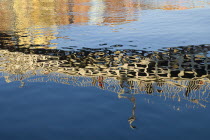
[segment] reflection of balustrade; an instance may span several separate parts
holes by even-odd
[[[20,48],[9,43],[2,42],[0,41],[0,77],[4,77],[5,81],[8,83],[15,81],[20,81],[20,87],[24,87],[26,83],[39,82],[52,82],[69,85],[86,87],[89,86],[97,87],[101,89],[117,93],[119,98],[127,98],[133,105],[131,117],[129,117],[128,122],[131,128],[136,128],[133,123],[136,119],[135,112],[136,107],[135,94],[146,94],[163,97],[165,99],[169,98],[175,100],[180,101],[184,100],[199,106],[204,107],[209,98],[210,83],[209,70],[210,66],[208,53],[210,50],[210,45],[192,46],[172,48],[161,50],[158,52],[150,52],[133,50],[111,51],[107,49],[95,50],[86,48],[75,52],[71,52],[59,50],[33,49],[27,48]]]
[[[208,95],[206,92],[210,88],[209,71],[209,60],[208,53],[210,49],[209,45],[192,46],[171,48],[162,50],[158,52],[152,52],[129,50],[115,51],[111,51],[107,49],[99,50],[88,49],[88,48],[74,52],[63,51],[59,50],[32,49],[24,48],[20,48],[8,45],[6,46],[1,45],[0,56],[1,56],[0,65],[3,76],[7,82],[17,81],[32,82],[54,82],[71,85],[80,86],[95,86],[105,90],[108,90],[119,94],[119,96],[126,94],[149,94],[171,98],[177,98],[177,100],[185,99],[198,104],[204,107],[199,101],[207,101]]]

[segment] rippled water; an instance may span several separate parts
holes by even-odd
[[[210,25],[210,0],[100,0],[0,0],[0,105],[0,140],[13,140],[32,139],[37,140],[56,139],[141,139],[145,140],[160,139],[181,139],[185,140],[204,139],[209,139],[210,122],[209,124],[210,110],[209,111],[210,71]]]

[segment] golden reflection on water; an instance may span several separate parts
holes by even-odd
[[[100,25],[117,25],[126,23],[138,20],[139,16],[141,10],[154,9],[175,10],[192,9],[190,8],[204,7],[209,5],[210,0],[204,0],[200,1],[196,0],[134,0],[70,0],[34,0],[30,1],[26,0],[2,0],[0,3],[0,32],[14,33],[18,36],[19,44],[25,47],[29,47],[31,44],[36,45],[45,46],[45,48],[55,48],[57,44],[51,41],[57,39],[58,28],[63,25],[76,24],[89,25],[93,24]]]
[[[120,24],[128,22],[137,20],[138,16],[136,15],[139,10],[155,9],[174,10],[179,10],[204,7],[210,4],[210,0],[204,0],[200,1],[196,0],[120,0],[122,1],[116,0],[34,0],[30,1],[26,0],[4,0],[0,2],[1,13],[0,16],[1,21],[0,30],[14,30],[27,29],[34,26],[48,27],[56,25],[77,24],[87,23],[96,24]],[[9,24],[15,25],[15,27],[8,28]]]
[[[116,0],[41,0],[34,0],[30,1],[24,0],[4,0],[0,2],[1,12],[0,17],[2,24],[6,25],[14,22],[16,26],[16,30],[20,29],[29,28],[32,26],[37,26],[48,27],[54,25],[59,25],[88,23],[88,22],[97,24],[108,23],[115,24],[120,24],[129,21],[133,21],[137,20],[135,16],[136,12],[142,9],[154,9],[175,10],[179,10],[188,9],[207,6],[210,2],[209,0],[204,0],[200,1],[196,0],[120,0],[122,1]],[[1,25],[1,30],[8,29],[2,25]],[[9,22],[4,22],[6,20]]]

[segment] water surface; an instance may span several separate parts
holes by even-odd
[[[210,45],[209,36],[210,28],[210,17],[209,0],[200,1],[196,0],[101,0],[35,0],[31,1],[23,0],[0,0],[0,113],[0,139],[12,140],[32,139],[36,140],[79,139],[141,139],[150,140],[155,138],[160,139],[191,139],[210,139],[209,131],[210,127],[209,120],[210,114],[209,105],[210,77]]]

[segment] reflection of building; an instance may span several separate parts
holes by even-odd
[[[90,9],[89,16],[89,24],[99,24],[103,23],[104,19],[104,14],[106,5],[104,1],[105,0],[93,0],[91,1],[92,5]]]
[[[139,8],[140,5],[135,2],[134,4],[133,0],[120,0],[122,1],[116,0],[79,0],[81,1],[75,0],[70,0],[71,4],[71,9],[73,9],[69,12],[72,13],[71,19],[72,23],[77,24],[82,24],[86,23],[91,24],[97,24],[101,25],[106,24],[120,24],[136,20],[134,16],[135,14],[135,10]]]
[[[17,22],[16,28],[19,29],[33,27],[33,26],[48,27],[56,25],[69,24],[68,17],[70,17],[66,14],[70,11],[69,10],[68,0],[33,0],[29,2],[30,1],[24,0],[13,0],[13,9],[15,13],[16,17],[16,24]],[[62,16],[59,15],[63,14],[62,15]]]
[[[51,43],[53,39],[56,39],[57,30],[59,25],[76,24],[86,24],[109,25],[116,25],[134,21],[137,20],[139,12],[136,12],[140,9],[164,9],[171,10],[175,9],[179,10],[200,7],[207,5],[210,0],[205,0],[201,2],[194,0],[128,0],[34,0],[30,1],[26,0],[4,0],[0,2],[0,30],[4,32],[8,32],[16,34],[16,38],[19,46],[29,47],[35,46],[44,47],[54,46],[55,44]]]
[[[41,0],[43,1],[37,0],[30,1],[24,0],[14,0],[13,7],[14,12],[16,16],[15,19],[15,28],[17,32],[19,43],[19,45],[30,46],[31,44],[36,45],[46,46],[50,45],[50,41],[57,38],[55,36],[57,32],[57,28],[56,25],[67,24],[69,24],[68,17],[68,15],[64,15],[60,16],[59,14],[66,13],[69,11],[67,3],[67,0],[58,1],[50,0]]]
[[[42,28],[45,28],[56,25],[63,25],[73,23],[77,24],[86,23],[103,24],[101,23],[110,24],[108,23],[116,24],[120,24],[131,21],[135,21],[137,17],[135,12],[141,9],[164,9],[171,10],[175,9],[179,10],[200,7],[210,4],[210,0],[196,1],[198,0],[135,0],[34,0],[30,1],[24,0],[5,0],[0,2],[1,12],[0,18],[5,19],[1,21],[9,21],[7,22],[3,22],[1,26],[9,26],[15,20],[17,30],[25,29],[31,27],[38,26]]]
[[[32,45],[35,46],[47,46],[52,45],[50,40],[56,39],[55,35],[57,34],[57,25],[62,25],[69,24],[69,14],[68,16],[69,9],[68,0],[34,0],[30,1],[26,0],[5,0],[4,2],[0,2],[1,11],[0,20],[1,18],[0,30],[5,31],[9,31],[16,32],[16,36],[18,40],[18,45],[21,46],[28,47]]]
[[[0,10],[1,8],[0,13],[0,31],[13,31],[14,29],[14,16],[15,16],[11,6],[12,4],[12,0],[7,0],[9,1],[0,1]]]
[[[133,21],[135,21],[137,17],[135,12],[140,8],[140,4],[138,1],[130,0],[120,0],[122,1],[116,0],[91,0],[92,4],[91,10],[90,13],[90,23],[99,24],[110,24],[112,25],[125,23]]]
[[[131,0],[128,3],[124,0],[122,2],[105,0],[41,0],[34,0],[30,1],[26,0],[6,0],[0,3],[1,11],[0,20],[1,18],[0,30],[5,32],[12,31],[15,35],[16,40],[18,46],[36,48],[44,48],[53,47],[57,44],[50,43],[56,38],[57,30],[58,26],[62,25],[71,24],[88,24],[86,23],[95,24],[102,24],[106,23],[113,24],[119,24],[130,21],[136,19],[132,17],[135,7]]]
[[[142,9],[156,9],[173,10],[182,10],[196,8],[200,8],[210,4],[209,2],[210,2],[209,0],[204,0],[200,1],[196,0],[139,0],[141,1],[141,5]]]
[[[70,14],[71,16],[71,20],[70,18],[71,23],[77,24],[81,24],[86,23],[89,21],[88,11],[89,12],[91,6],[88,3],[91,1],[89,0],[70,0],[71,4],[70,6],[71,8]]]
[[[135,21],[137,17],[135,12],[140,8],[140,3],[136,1],[134,3],[134,0],[120,0],[122,1],[116,0],[105,0],[106,4],[104,20],[104,24],[105,23],[119,24],[127,22]]]

